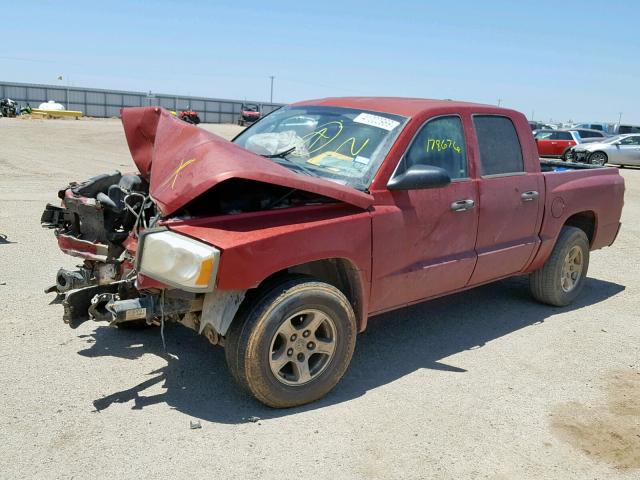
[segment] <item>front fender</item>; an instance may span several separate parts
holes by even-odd
[[[352,263],[358,271],[365,284],[370,284],[371,248],[371,220],[369,212],[346,204],[331,204],[206,218],[176,222],[166,222],[166,226],[170,229],[214,245],[222,250],[216,285],[221,290],[245,290],[257,287],[264,279],[277,272],[305,263],[332,258],[342,258]]]

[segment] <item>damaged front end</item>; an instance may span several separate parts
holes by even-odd
[[[205,334],[214,343],[219,343],[219,335],[215,329],[200,324],[198,312],[202,311],[205,297],[195,287],[191,293],[183,288],[171,288],[171,278],[165,284],[138,274],[136,267],[138,248],[145,233],[159,233],[167,230],[154,227],[159,218],[158,211],[150,197],[148,183],[139,175],[116,172],[95,177],[79,184],[73,183],[58,192],[62,206],[47,205],[41,217],[41,225],[45,228],[53,229],[61,251],[84,261],[74,270],[61,269],[57,272],[55,284],[44,291],[57,293],[57,300],[64,306],[63,321],[74,329],[87,320],[106,321],[111,325],[134,324],[158,325],[165,320],[178,321]],[[161,278],[163,267],[176,270],[176,265],[167,263],[168,252],[162,251],[163,245],[155,239],[150,244],[148,258],[161,260],[141,262],[141,269],[155,271]],[[205,289],[210,290],[212,264],[206,266],[203,275]]]
[[[56,292],[64,308],[63,320],[73,328],[91,318],[102,320],[106,318],[106,306],[116,300],[137,298],[140,294],[134,286],[135,274],[134,266],[138,231],[158,219],[155,207],[149,198],[148,183],[139,175],[116,172],[98,176],[81,183],[73,183],[57,192],[61,202],[60,207],[48,203],[41,217],[41,225],[45,228],[53,229],[60,249],[65,253],[83,260],[76,270],[59,269],[55,282],[46,292]]]
[[[180,322],[206,336],[214,343],[220,343],[245,296],[246,290],[217,289],[216,284],[221,252],[215,239],[206,242],[172,230],[176,222],[201,218],[220,218],[254,212],[341,203],[365,209],[373,203],[371,195],[338,183],[294,171],[202,129],[181,121],[158,107],[122,109],[122,120],[128,145],[138,172],[131,174],[115,172],[98,176],[81,183],[72,183],[58,192],[62,205],[47,205],[41,219],[42,226],[53,230],[62,251],[83,261],[75,270],[59,269],[55,284],[45,291],[56,293],[64,308],[63,320],[73,328],[88,320],[108,321],[112,325],[131,323],[161,324],[165,320]]]

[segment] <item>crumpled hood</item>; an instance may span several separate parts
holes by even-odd
[[[123,108],[121,114],[127,142],[134,161],[140,172],[150,184],[150,193],[164,216],[169,215],[218,184],[231,179],[242,179],[274,184],[317,194],[345,202],[365,209],[372,205],[374,197],[361,191],[329,181],[294,172],[265,158],[207,131],[178,119],[162,108],[156,107]]]
[[[599,142],[601,141],[595,141],[593,142],[584,142],[579,144],[574,147],[575,150],[579,150],[594,151],[600,149],[607,148],[611,146],[610,144]]]

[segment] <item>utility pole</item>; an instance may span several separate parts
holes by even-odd
[[[531,116],[530,118],[532,122],[533,120],[534,122],[535,110],[532,109]]]
[[[621,119],[623,112],[619,112],[618,124],[620,124],[621,123]]]
[[[273,86],[274,78],[275,78],[272,74],[270,77],[269,75],[270,81],[270,103],[273,103]]]
[[[500,97],[498,100],[497,106],[500,107],[502,100]]]

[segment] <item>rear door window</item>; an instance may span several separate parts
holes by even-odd
[[[600,137],[601,135],[595,132],[593,132],[586,130],[579,130],[578,132],[581,138],[587,138]]]
[[[555,137],[559,140],[573,140],[573,138],[570,132],[555,132],[557,133],[557,137]]]
[[[511,120],[507,117],[495,115],[474,115],[473,119],[480,152],[481,173],[483,176],[524,172],[524,166],[521,146],[514,126]]]

